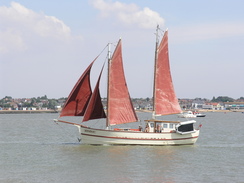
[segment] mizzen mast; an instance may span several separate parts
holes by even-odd
[[[156,31],[155,36],[156,34],[156,40],[155,51],[154,66],[154,75],[153,90],[153,109],[152,118],[155,119],[155,96],[156,88],[155,90],[156,82],[156,67],[158,51],[159,37],[158,33],[159,31],[159,25],[157,25]]]

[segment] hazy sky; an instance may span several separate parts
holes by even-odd
[[[35,97],[46,95],[51,98],[67,97],[72,88],[84,70],[90,63],[102,50],[108,42],[116,42],[121,36],[123,51],[124,67],[128,86],[132,97],[152,97],[152,86],[155,40],[155,30],[158,23],[163,30],[169,28],[169,49],[172,75],[176,92],[179,98],[193,98],[198,97],[212,99],[213,96],[228,96],[236,99],[244,96],[244,0],[155,0],[125,0],[121,1],[111,0],[42,0],[38,1],[28,0],[18,0],[14,1],[0,0],[0,98],[10,95],[14,98]],[[93,88],[101,66],[104,62],[106,54],[105,52],[94,66],[92,81]],[[105,95],[105,81],[101,80],[101,93],[103,98]]]

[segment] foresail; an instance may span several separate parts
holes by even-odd
[[[132,122],[138,121],[135,111],[132,104],[127,86],[124,74],[122,55],[122,51],[121,40],[119,40],[119,42],[114,52],[109,64],[109,69],[108,102],[108,111],[107,116],[109,125],[113,125]]]
[[[98,57],[96,57],[93,62],[89,65],[85,71],[79,79],[74,87],[71,92],[61,112],[60,117],[67,116],[83,116],[86,109],[88,103],[92,94],[90,83],[90,74],[91,68],[94,62],[97,58]]]
[[[158,48],[156,63],[155,84],[155,91],[154,98],[155,96],[154,105],[155,114],[157,115],[161,115],[172,114],[181,113],[181,109],[178,102],[174,89],[170,70],[169,60],[168,45],[168,31],[166,31],[160,44]]]
[[[83,118],[83,122],[94,119],[105,118],[106,118],[106,114],[105,114],[101,100],[101,98],[99,88],[100,80],[103,69],[102,67],[102,69],[98,79],[97,83],[90,100],[86,110]]]

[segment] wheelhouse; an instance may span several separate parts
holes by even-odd
[[[187,121],[185,122],[174,121],[170,121],[152,120],[145,120],[146,124],[145,130],[144,130],[145,132],[156,133],[170,132],[171,133],[175,132],[181,134],[185,134],[195,132],[194,126],[195,125],[193,124],[197,122],[194,120]]]

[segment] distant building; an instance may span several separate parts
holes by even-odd
[[[223,110],[224,108],[224,106],[219,103],[207,103],[203,105],[203,109],[214,110]]]
[[[244,109],[244,102],[224,102],[224,105],[226,109],[236,110],[243,109]]]

